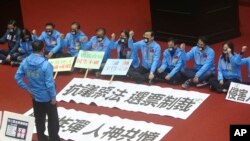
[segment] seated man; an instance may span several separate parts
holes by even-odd
[[[148,30],[144,33],[143,38],[144,39],[133,44],[133,40],[132,39],[134,35],[134,31],[130,31],[130,37],[128,42],[130,47],[134,50],[138,50],[139,49],[141,50],[142,58],[142,66],[141,66],[133,72],[131,74],[132,80],[133,78],[136,82],[137,83],[142,83],[147,80],[149,80],[149,83],[152,84],[152,80],[154,79],[156,69],[160,66],[160,62],[161,48],[159,44],[155,41],[154,40],[154,33],[152,30]]]
[[[211,47],[207,45],[207,39],[204,37],[199,37],[198,40],[197,46],[192,47],[192,48],[187,54],[186,52],[184,56],[186,60],[194,59],[194,68],[185,68],[181,70],[182,74],[186,77],[187,77],[187,80],[182,84],[182,88],[185,89],[190,88],[188,87],[192,84],[194,84],[198,87],[204,86],[208,84],[208,81],[214,74],[215,69],[214,64],[215,55],[214,51]]]
[[[62,42],[60,32],[59,33],[56,29],[55,31],[55,25],[52,23],[46,23],[45,27],[45,31],[43,31],[41,35],[38,38],[36,35],[36,30],[32,30],[34,31],[32,32],[35,38],[35,39],[42,40],[44,42],[45,46],[45,56],[47,56],[47,58],[56,58],[61,57],[63,56],[62,49]]]
[[[91,38],[88,42],[84,44],[83,49],[84,50],[96,51],[100,51],[104,52],[104,55],[101,66],[99,70],[95,71],[92,70],[92,72],[96,72],[95,73],[98,78],[100,76],[100,72],[103,68],[108,58],[109,59],[111,55],[111,49],[112,49],[110,40],[108,38],[106,35],[106,31],[105,28],[101,27],[100,27],[96,29],[96,35]]]
[[[178,84],[182,82],[182,75],[180,71],[185,65],[185,62],[183,54],[184,54],[182,50],[175,45],[175,40],[172,38],[171,37],[168,41],[168,48],[164,51],[163,56],[162,64],[161,64],[160,68],[158,68],[156,77],[160,79],[159,80],[166,82],[170,84]],[[182,45],[184,45],[183,43]]]
[[[80,24],[76,22],[73,22],[71,25],[71,32],[67,33],[67,34],[64,40],[63,41],[63,46],[68,48],[67,50],[67,54],[63,56],[70,57],[77,57],[79,52],[78,51],[82,49],[84,42],[85,44],[88,39],[88,38],[80,29]]]
[[[234,52],[234,46],[232,42],[226,42],[223,46],[223,52],[219,59],[218,66],[218,77],[215,77],[211,78],[209,82],[211,86],[210,85],[210,89],[214,90],[220,93],[222,92],[225,93],[227,92],[230,86],[231,82],[235,82],[240,83],[242,79],[241,77],[241,73],[240,64],[241,66],[240,56]]]
[[[8,22],[7,29],[7,30],[3,36],[3,37],[0,38],[0,43],[2,44],[7,42],[8,44],[8,50],[1,49],[0,52],[0,63],[9,63],[13,60],[16,60],[17,58],[16,54],[14,53],[18,52],[19,42],[20,44],[21,29],[17,27],[16,22],[15,20],[11,20]]]

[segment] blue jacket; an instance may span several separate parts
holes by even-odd
[[[140,64],[140,60],[137,54],[138,52],[139,51],[135,49],[131,49],[129,46],[127,49],[126,47],[127,52],[126,57],[126,59],[131,59],[133,60],[132,63],[133,68],[138,68]],[[119,41],[118,39],[115,43],[112,39],[111,41],[111,48],[117,49],[117,58],[120,59],[121,59],[121,54],[120,54],[123,47],[122,47],[123,45],[119,43]]]
[[[172,77],[185,66],[184,52],[182,51],[178,48],[176,48],[174,54],[173,53],[173,57],[170,53],[169,49],[166,49],[163,54],[163,58],[162,63],[160,67],[161,70],[164,71],[165,71],[167,67],[168,68],[172,71],[167,75],[171,78]]]
[[[147,45],[144,41],[144,40],[139,41],[135,43],[132,42],[134,41],[130,38],[128,41],[129,47],[133,49],[133,50],[137,50],[139,49],[141,50],[142,58],[142,65],[145,69],[149,69],[150,71],[150,73],[154,73],[156,69],[157,68],[161,65],[160,64],[161,48],[160,45],[154,41],[149,45]],[[139,55],[137,54],[136,54],[137,56]]]
[[[86,41],[88,40],[88,38],[82,31],[78,31],[76,35],[74,35],[70,32],[69,34],[68,32],[64,40],[63,41],[63,45],[64,47],[68,47],[68,51],[67,52],[73,56],[76,57],[78,54],[80,49],[83,49],[83,45],[87,42],[82,42],[81,40],[84,38],[86,38]]]
[[[0,38],[0,43],[4,43],[6,42],[8,43],[8,47],[11,55],[12,54],[15,52],[17,52],[19,45],[21,37],[21,29],[17,27],[14,31],[13,33],[12,33],[7,30],[4,35]]]
[[[16,73],[15,78],[17,82],[18,85],[24,89],[30,92],[35,100],[35,101],[40,102],[48,102],[56,97],[56,93],[55,84],[53,77],[53,68],[51,64],[42,56],[37,54],[32,54],[25,59],[21,64]],[[26,77],[28,81],[27,85],[22,78]]]
[[[27,55],[27,56],[31,54],[32,52],[32,41],[34,40],[34,36],[32,36],[31,40],[27,41],[26,41],[22,39],[21,39],[20,43],[21,53]]]
[[[237,79],[242,80],[241,74],[241,70],[240,66],[241,62],[240,58],[238,54],[234,54],[236,55],[231,55],[229,58],[229,60],[230,62],[225,61],[224,59],[220,57],[219,59],[218,66],[218,80],[221,81],[219,80],[230,79]]]
[[[243,65],[247,65],[248,69],[248,80],[250,83],[250,57],[245,58],[241,59],[241,62]]]
[[[110,40],[105,36],[105,38],[100,42],[98,41],[96,36],[94,36],[85,44],[84,45],[83,50],[98,51],[102,51],[104,52],[104,56],[102,62],[104,63],[106,62],[109,57],[110,59],[111,53],[111,49],[112,49]]]
[[[206,49],[201,52],[197,46],[195,46],[187,53],[185,53],[185,56],[186,60],[194,59],[194,67],[197,71],[196,75],[194,76],[199,77],[207,71],[211,71],[214,72],[215,68],[214,62],[215,58],[215,54],[213,49],[211,47],[207,46]]]
[[[58,52],[62,49],[62,41],[60,36],[60,32],[56,31],[58,30],[53,30],[52,34],[51,36],[47,35],[47,34],[44,30],[42,33],[38,38],[35,36],[38,40],[42,40],[45,44],[45,52],[52,52],[54,54]]]

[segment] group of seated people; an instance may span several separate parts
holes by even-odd
[[[103,67],[108,58],[111,58],[111,51],[116,48],[117,52],[117,58],[122,59],[132,59],[132,63],[127,76],[138,83],[148,82],[151,84],[161,81],[171,84],[182,84],[182,89],[187,89],[191,86],[201,87],[209,84],[211,90],[214,90],[220,93],[226,93],[228,90],[231,82],[250,84],[250,57],[244,59],[243,55],[246,51],[247,47],[243,46],[240,53],[235,53],[233,43],[229,41],[223,44],[223,52],[222,52],[218,62],[218,72],[216,77],[215,68],[215,51],[208,45],[206,37],[199,37],[198,40],[197,45],[191,48],[189,52],[185,52],[185,44],[183,43],[178,46],[175,39],[171,38],[167,41],[168,47],[164,50],[162,60],[160,60],[161,56],[161,47],[154,39],[155,36],[152,30],[146,30],[141,41],[133,42],[134,31],[122,30],[118,39],[116,40],[116,35],[113,33],[110,40],[107,36],[105,28],[101,27],[96,29],[96,34],[90,40],[81,30],[79,22],[72,22],[69,34],[68,32],[64,38],[64,35],[55,29],[55,25],[52,23],[46,23],[45,29],[40,36],[37,36],[36,30],[30,31],[26,29],[21,30],[21,29],[17,27],[15,20],[10,20],[7,26],[7,31],[0,39],[0,43],[8,42],[8,50],[0,49],[0,62],[4,64],[18,65],[28,56],[32,53],[32,48],[31,43],[35,40],[40,40],[44,42],[45,46],[44,54],[46,58],[71,57],[77,57],[80,50],[99,51],[105,52],[102,62]],[[241,69],[242,64],[248,66],[248,82],[242,82]],[[190,60],[194,60],[194,68],[186,68],[186,62]],[[141,60],[139,56],[139,51],[141,55]]]

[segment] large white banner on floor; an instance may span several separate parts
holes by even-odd
[[[209,95],[207,94],[191,91],[178,90],[170,88],[162,88],[158,86],[153,86],[141,85],[130,83],[126,83],[117,81],[113,81],[111,85],[108,81],[104,80],[79,78],[75,78],[71,80],[71,81],[57,96],[57,101],[63,101],[70,102],[71,100],[77,103],[91,104],[92,102],[98,105],[111,108],[115,107],[124,110],[138,112],[142,112],[150,114],[155,114],[165,116],[170,116],[183,119],[187,119],[199,106]]]
[[[230,87],[227,94],[226,99],[227,100],[228,100],[241,103],[250,104],[250,86],[248,85],[241,84],[237,83],[231,82]]]
[[[90,113],[80,112],[82,111],[69,110],[59,107],[58,109],[60,129],[59,134],[60,137],[66,140],[85,141],[143,141],[160,141],[173,127],[163,125],[159,125],[152,123],[147,123],[143,121],[135,121],[127,119],[122,119],[118,117],[112,117],[105,115],[101,115]],[[32,109],[25,113],[25,115],[34,116]],[[48,133],[46,130],[46,136]]]

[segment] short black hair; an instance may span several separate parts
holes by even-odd
[[[11,25],[16,26],[16,20],[12,19],[8,21],[8,25]]]
[[[21,38],[24,39],[25,35],[28,35],[30,38],[31,40],[31,36],[32,36],[30,31],[27,29],[23,29],[21,33]]]
[[[149,29],[144,32],[150,32],[152,37],[156,36],[155,35],[154,31],[150,29]]]
[[[199,36],[198,38],[198,42],[200,39],[203,43],[208,44],[208,38],[205,36]]]
[[[72,25],[76,25],[78,30],[79,29],[81,28],[81,27],[79,22],[72,22],[71,26]]]
[[[47,26],[53,26],[51,27],[55,28],[55,24],[51,22],[49,22],[45,24],[45,28]]]
[[[173,42],[175,44],[176,43],[176,39],[172,37],[168,38],[167,42]]]
[[[43,50],[44,46],[44,45],[43,41],[39,40],[36,40],[32,42],[32,46],[33,52],[39,52]]]
[[[104,35],[106,34],[106,29],[103,27],[98,27],[96,30],[96,32],[101,31],[103,31]]]
[[[125,29],[124,29],[120,32],[123,33],[124,33],[127,38],[129,38],[129,30]]]

